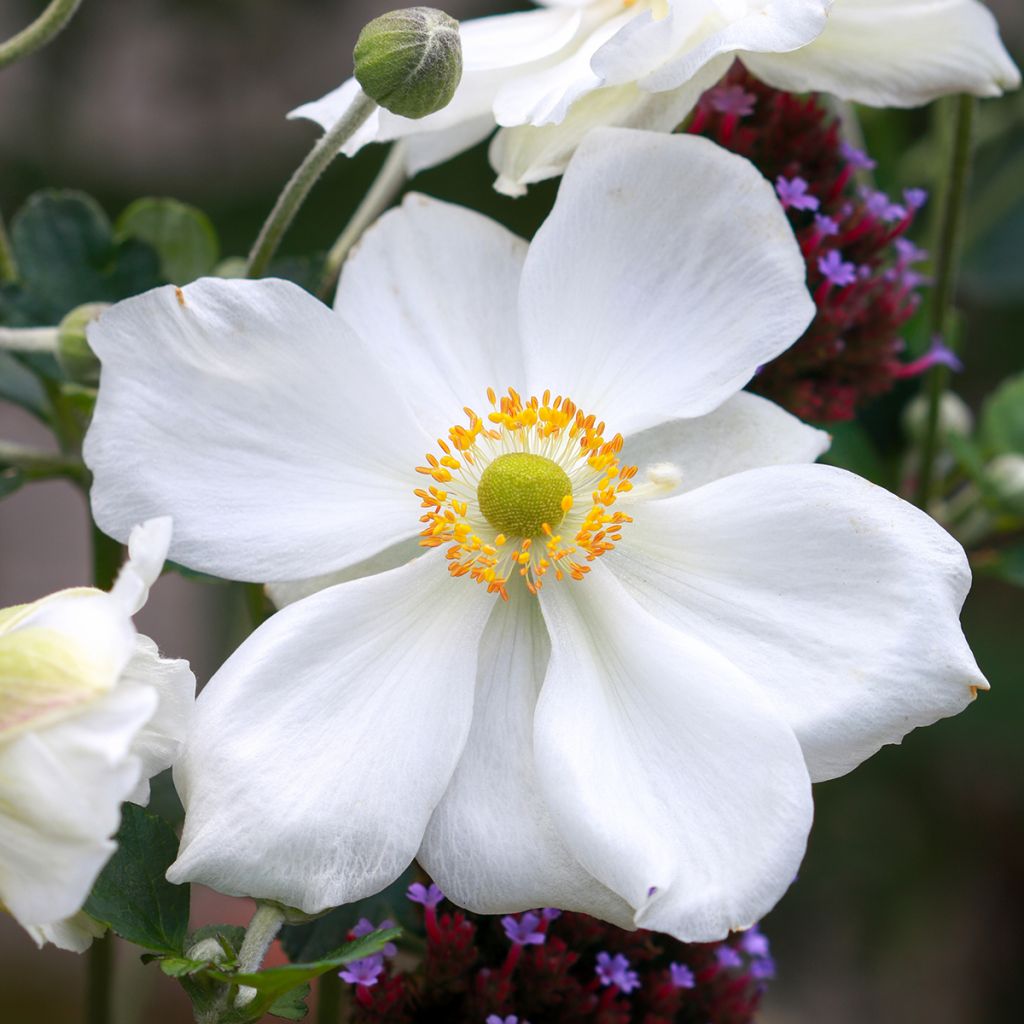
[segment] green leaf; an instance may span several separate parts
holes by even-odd
[[[832,438],[832,443],[828,451],[822,455],[819,461],[825,464],[847,469],[879,485],[888,487],[890,483],[888,470],[872,439],[862,425],[856,422],[828,423],[825,428]]]
[[[165,879],[165,871],[177,856],[178,840],[170,825],[131,802],[122,806],[122,822],[116,837],[119,847],[99,877],[84,907],[89,915],[108,926],[122,938],[158,952],[180,955],[183,951],[189,917],[189,891],[187,886],[174,886]]]
[[[21,276],[18,284],[0,290],[0,321],[13,326],[55,325],[72,309],[88,302],[114,302],[163,283],[156,252],[133,238],[118,244],[107,217],[95,200],[85,194],[65,191],[45,191],[32,195],[11,221],[10,240]]]
[[[258,991],[253,1001],[224,1018],[224,1024],[237,1024],[257,1020],[266,1013],[284,996],[323,974],[379,952],[387,942],[392,941],[401,935],[401,929],[386,929],[357,939],[346,944],[324,959],[309,963],[299,963],[270,968],[247,974],[232,974],[212,969],[207,972],[207,976],[228,984],[250,986]]]
[[[210,967],[211,962],[207,960],[196,960],[180,957],[167,957],[159,959],[160,967],[164,974],[177,978],[197,973]]]
[[[1002,551],[994,551],[980,552],[972,560],[972,565],[977,571],[986,575],[1020,587],[1024,587],[1024,544]]]
[[[310,984],[305,984],[278,998],[270,1007],[267,1012],[273,1016],[294,1021],[304,1019],[308,1012],[308,1007],[306,1001],[311,991]]]
[[[12,468],[0,469],[0,499],[8,496],[16,492],[26,482],[23,474],[19,470]]]
[[[46,419],[49,410],[45,392],[38,378],[18,359],[9,353],[0,351],[0,398],[16,405],[42,419]]]
[[[981,435],[984,443],[992,454],[1013,452],[1024,453],[1024,373],[1006,380],[986,400],[981,411]]]
[[[219,257],[219,243],[213,224],[201,210],[170,198],[143,198],[132,203],[123,211],[116,222],[115,231],[117,240],[135,239],[148,245],[158,254],[162,276],[172,283],[184,285],[202,276],[212,273]]]

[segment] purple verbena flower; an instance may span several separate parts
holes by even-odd
[[[776,192],[782,204],[785,209],[807,210],[813,211],[819,209],[820,203],[816,197],[808,193],[808,183],[803,178],[797,177],[789,179],[781,175],[776,180]]]
[[[354,961],[343,970],[339,972],[339,977],[347,983],[364,987],[371,987],[377,984],[378,979],[384,968],[384,957],[380,953],[369,957]]]
[[[557,919],[562,915],[562,911],[556,908],[547,907],[541,910],[541,915],[544,920],[549,922]]]
[[[898,259],[901,264],[906,265],[922,261],[928,258],[928,253],[909,239],[901,237],[896,239],[893,244],[898,254]]]
[[[617,954],[613,957],[606,952],[598,952],[597,957],[597,965],[595,970],[602,985],[614,985],[626,994],[641,986],[640,980],[637,972],[630,969],[630,961],[621,954]]]
[[[928,190],[920,188],[909,188],[904,190],[903,196],[905,202],[908,207],[914,210],[921,209],[926,203],[928,199]]]
[[[405,894],[410,901],[421,904],[428,909],[435,909],[444,898],[444,894],[439,887],[432,883],[428,886],[418,883],[412,883]]]
[[[906,208],[898,203],[894,203],[886,193],[865,188],[860,191],[870,214],[886,222],[903,219],[907,214]]]
[[[753,113],[757,101],[756,96],[748,92],[741,86],[733,84],[717,86],[709,91],[706,98],[710,106],[718,113],[735,115],[739,117],[744,117]]]
[[[944,365],[954,372],[962,372],[963,364],[953,351],[945,345],[940,337],[935,337],[928,352],[912,362],[903,365],[897,375],[902,378],[917,376],[929,370],[936,365]]]
[[[542,945],[545,941],[545,933],[540,929],[541,919],[539,915],[533,912],[527,912],[518,919],[512,915],[501,918],[501,923],[508,939],[515,945],[523,946],[528,945]]]
[[[696,987],[696,981],[694,973],[689,967],[675,963],[671,963],[669,967],[672,985],[677,988],[690,989]]]
[[[853,283],[857,278],[857,267],[852,263],[843,261],[839,251],[834,249],[829,251],[826,255],[819,258],[817,264],[819,271],[831,284],[842,287]]]
[[[877,166],[876,161],[869,157],[868,154],[846,141],[840,142],[840,154],[850,165],[857,169],[872,170]]]
[[[395,922],[389,919],[382,920],[380,925],[375,925],[366,918],[361,918],[357,924],[352,928],[350,933],[353,938],[360,938],[371,934],[377,931],[395,927]],[[397,955],[397,947],[393,942],[387,942],[378,953],[387,958],[391,958]]]
[[[833,217],[817,214],[815,216],[815,223],[818,233],[823,237],[829,237],[839,234],[839,224]]]
[[[726,969],[737,968],[743,966],[743,960],[740,954],[734,947],[726,945],[721,945],[715,952],[719,968]]]
[[[503,1018],[497,1014],[490,1014],[486,1019],[485,1024],[520,1024],[518,1016],[513,1015],[509,1015]],[[528,1024],[530,1023],[524,1020],[521,1024]]]
[[[740,945],[744,952],[753,957],[767,957],[770,952],[769,939],[760,931],[759,926],[755,925],[741,934]]]
[[[770,956],[756,957],[751,963],[750,968],[750,973],[755,979],[762,980],[769,980],[775,977],[776,970],[774,959]]]

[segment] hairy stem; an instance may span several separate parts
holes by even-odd
[[[51,0],[51,2],[35,21],[19,33],[0,45],[0,69],[35,52],[50,42],[68,24],[83,0]]]
[[[258,971],[267,952],[285,920],[284,912],[277,906],[267,903],[259,903],[248,927],[238,955],[238,972],[243,974]],[[245,1006],[256,996],[256,990],[248,986],[239,986],[236,1006]]]
[[[42,327],[20,328],[0,327],[0,349],[26,353],[56,353],[58,346],[58,329],[54,327]]]
[[[347,255],[365,231],[396,199],[407,181],[405,162],[405,144],[400,140],[393,144],[371,187],[362,200],[342,233],[329,251],[317,295],[325,300],[329,300]]]
[[[248,278],[258,278],[264,274],[284,235],[314,184],[338,154],[343,146],[377,108],[376,102],[360,92],[346,113],[333,128],[322,136],[286,185],[261,230],[248,259],[247,274]]]
[[[940,336],[951,348],[953,340],[948,332],[956,275],[960,233],[972,155],[971,143],[973,114],[977,100],[964,94],[956,99],[955,124],[947,179],[939,221],[934,282],[928,320],[930,336]],[[927,386],[928,408],[921,448],[916,501],[919,507],[927,508],[935,487],[934,468],[939,442],[939,416],[941,397],[948,383],[949,368],[939,363],[928,371]]]

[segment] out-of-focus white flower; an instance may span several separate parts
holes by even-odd
[[[185,661],[161,659],[153,641],[135,632],[130,617],[141,608],[163,565],[170,539],[171,519],[159,517],[131,530],[128,560],[110,593],[88,588],[63,590],[34,602],[0,611],[0,903],[42,944],[48,941],[68,950],[83,951],[102,929],[80,910],[100,870],[112,854],[122,801],[148,802],[150,777],[172,764],[183,744],[193,705],[195,680]]]
[[[370,230],[344,271],[334,312],[285,281],[204,281],[131,299],[106,312],[89,333],[104,373],[86,450],[97,520],[116,536],[149,508],[174,510],[176,560],[228,577],[283,582],[337,572],[349,578],[284,607],[232,655],[198,700],[196,728],[174,775],[187,810],[182,850],[169,875],[315,912],[381,890],[417,855],[451,899],[482,913],[557,906],[694,940],[716,939],[766,913],[793,879],[811,822],[810,782],[840,775],[911,729],[963,709],[983,682],[956,620],[970,578],[962,550],[934,521],[889,493],[839,469],[812,465],[828,438],[740,387],[800,335],[813,314],[802,257],[771,186],[746,162],[701,139],[606,128],[590,135],[568,169],[552,213],[529,246],[481,215],[414,195]],[[410,539],[428,548],[410,561]]]
[[[465,74],[450,106],[416,122],[379,111],[346,146],[351,154],[369,142],[408,137],[406,159],[409,173],[434,165],[480,141],[500,125],[491,153],[500,190],[518,195],[528,184],[560,174],[587,130],[604,124],[669,132],[681,122],[704,90],[714,84],[737,58],[767,84],[790,91],[821,91],[872,106],[915,107],[942,95],[961,92],[990,97],[1019,84],[1020,74],[1001,43],[994,18],[978,0],[538,0],[544,9],[471,20],[461,24]],[[331,128],[348,109],[360,87],[351,79],[336,90],[292,112]]]

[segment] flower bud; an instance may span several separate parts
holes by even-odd
[[[968,437],[973,429],[974,419],[969,408],[958,395],[948,391],[943,393],[940,401],[938,419],[938,432],[940,439],[951,436]],[[926,430],[929,400],[926,395],[919,395],[908,404],[903,413],[903,428],[908,437],[916,442],[922,441]]]
[[[57,358],[65,374],[74,382],[85,385],[95,385],[99,382],[100,364],[87,342],[86,327],[110,306],[104,303],[91,303],[77,307],[65,316],[58,327],[58,343]]]
[[[429,7],[416,7],[389,12],[369,22],[361,32],[354,49],[355,77],[366,94],[387,110],[407,118],[418,119],[442,109],[450,102],[461,79],[463,64],[458,22],[443,12]]]
[[[1024,515],[1024,455],[1013,453],[1006,453],[998,456],[987,465],[985,471],[985,478],[995,495],[1007,510],[1017,515]]]

